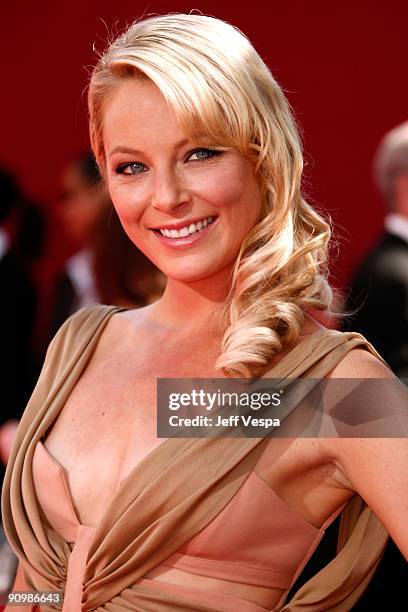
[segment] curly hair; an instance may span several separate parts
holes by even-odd
[[[104,106],[109,96],[126,78],[149,79],[155,84],[188,135],[197,138],[204,135],[218,146],[238,151],[254,163],[262,194],[262,209],[260,221],[244,239],[232,272],[229,293],[222,312],[222,352],[214,366],[228,376],[253,377],[268,364],[274,355],[298,339],[304,320],[304,308],[330,309],[333,296],[328,280],[328,247],[331,233],[329,223],[302,198],[301,185],[303,158],[299,135],[288,101],[268,68],[247,38],[235,27],[221,20],[209,16],[173,13],[162,16],[155,16],[136,21],[114,40],[100,57],[90,79],[88,95],[91,143],[102,174],[104,170],[103,122]]]

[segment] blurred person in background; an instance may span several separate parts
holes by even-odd
[[[397,375],[401,377],[408,377],[408,121],[388,132],[381,142],[374,161],[374,171],[376,182],[382,193],[386,204],[386,214],[384,222],[384,232],[375,246],[360,265],[351,282],[351,289],[347,305],[349,310],[357,310],[350,320],[353,330],[361,333],[375,346]]]
[[[36,204],[27,200],[21,193],[14,177],[5,170],[0,170],[0,284],[2,295],[0,306],[0,330],[3,352],[1,381],[2,385],[2,409],[0,415],[0,454],[3,463],[7,455],[9,435],[21,415],[35,385],[35,366],[32,351],[32,337],[37,305],[37,290],[31,273],[33,264],[41,255],[44,238],[44,222],[42,214]]]
[[[0,284],[2,296],[0,303],[0,331],[3,355],[1,378],[2,398],[0,416],[0,488],[2,484],[6,465],[20,417],[35,385],[37,373],[32,348],[33,331],[38,299],[38,293],[32,274],[33,265],[42,253],[44,241],[44,217],[38,206],[24,197],[14,177],[6,170],[0,168]],[[0,526],[0,593],[11,587],[17,565],[17,559],[11,549]]]
[[[374,178],[384,197],[386,208],[383,233],[374,247],[361,263],[352,280],[347,306],[347,310],[356,311],[347,320],[347,327],[359,332],[372,342],[397,375],[404,378],[408,377],[408,120],[386,134],[379,145],[374,162]],[[383,593],[384,585],[392,582],[394,590],[394,602],[405,597],[404,586],[408,578],[408,568],[405,560],[390,538],[375,577],[354,609],[361,611],[375,609]]]
[[[91,153],[85,153],[66,166],[62,179],[62,188],[59,200],[59,216],[76,253],[69,258],[57,281],[49,339],[53,336],[64,321],[77,310],[92,303],[114,304],[129,307],[143,306],[159,298],[164,288],[164,276],[140,251],[136,249],[123,230]]]

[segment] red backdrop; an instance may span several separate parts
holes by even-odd
[[[98,0],[34,3],[26,1],[3,4],[0,22],[0,53],[2,65],[2,94],[0,98],[1,136],[0,161],[16,171],[29,195],[42,201],[51,209],[55,198],[59,173],[64,162],[87,146],[86,96],[84,92],[90,68],[95,61],[93,45],[102,50],[110,34],[143,13],[187,12],[194,8],[229,21],[241,28],[253,42],[286,92],[302,128],[307,162],[307,192],[312,199],[330,211],[338,231],[343,238],[340,256],[333,262],[334,282],[341,286],[355,263],[380,231],[383,214],[381,201],[372,183],[371,174],[372,155],[382,133],[408,117],[408,89],[406,50],[407,3],[391,1],[384,3],[348,0],[342,2],[310,1],[273,1],[241,6],[218,1],[186,2],[153,0],[149,2]],[[60,249],[57,236],[49,247],[58,255]]]

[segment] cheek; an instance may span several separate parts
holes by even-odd
[[[143,200],[137,190],[131,189],[125,185],[119,185],[114,183],[109,185],[109,194],[119,218],[123,225],[131,224],[141,216],[143,209]]]
[[[202,199],[207,201],[218,208],[227,210],[237,205],[245,195],[246,190],[247,190],[244,177],[239,175],[239,173],[220,169],[218,172],[213,172],[208,175],[200,177],[195,176],[194,186],[194,190]]]
[[[130,187],[126,185],[120,184],[109,183],[108,188],[109,194],[118,217],[123,229],[132,243],[150,260],[157,265],[157,263],[152,255],[148,232],[151,230],[141,231],[139,224],[140,220],[146,208],[145,199],[140,192],[134,186]]]
[[[234,228],[244,231],[248,231],[258,222],[261,212],[261,195],[259,185],[252,172],[248,172],[248,168],[239,168],[232,172],[220,173],[216,180],[211,181],[207,188],[207,193],[211,192],[212,202],[221,212],[234,219]]]

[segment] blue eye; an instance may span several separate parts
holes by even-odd
[[[135,175],[145,173],[148,169],[143,163],[139,162],[127,162],[119,165],[115,168],[115,173],[125,175]],[[191,152],[187,158],[187,161],[203,161],[219,155],[221,154],[221,152],[213,149],[204,148],[200,148],[195,150]]]
[[[139,162],[131,162],[129,163],[125,163],[120,165],[116,168],[115,172],[119,174],[131,175],[140,174],[144,172],[145,172],[146,166],[143,164]]]
[[[209,159],[210,158],[216,156],[220,154],[220,151],[218,151],[211,149],[202,148],[194,151],[189,155],[188,159],[193,161]],[[196,156],[196,158],[192,160],[193,156]]]

